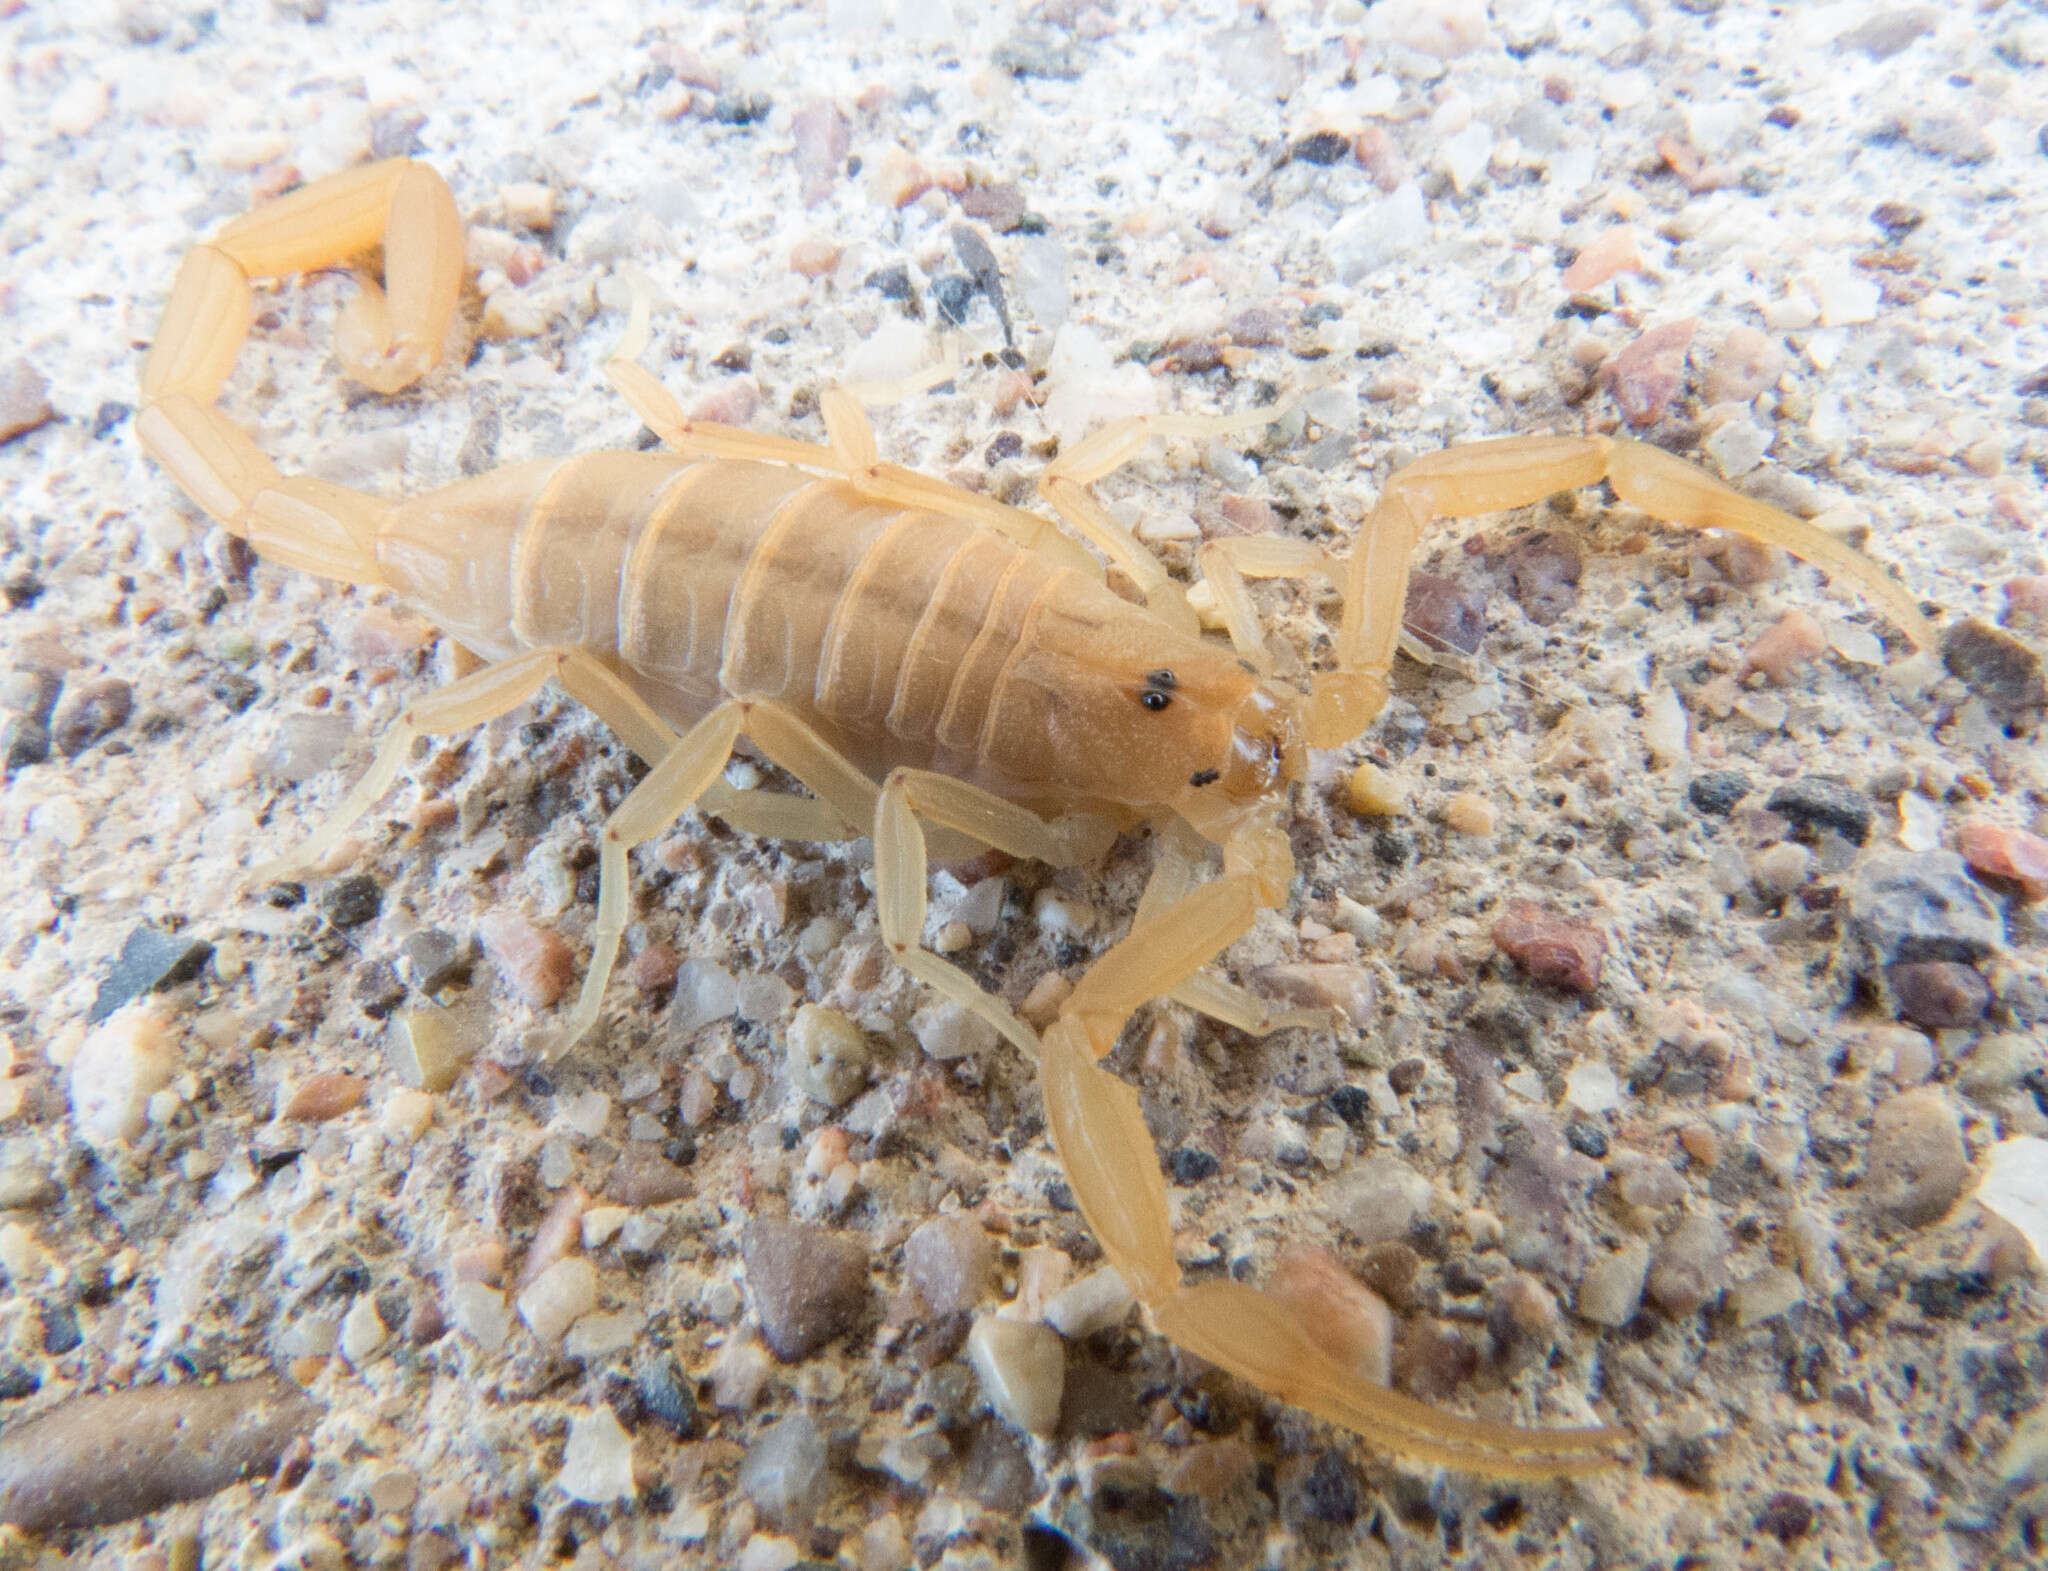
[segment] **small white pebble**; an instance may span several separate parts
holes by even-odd
[[[394,1137],[406,1143],[416,1142],[431,1126],[434,1108],[434,1098],[426,1092],[409,1088],[399,1088],[386,1099],[382,1115],[384,1126]]]
[[[942,1061],[986,1054],[995,1047],[999,1037],[994,1027],[953,1000],[943,999],[920,1008],[911,1018],[910,1029],[927,1055]]]
[[[1051,1298],[1045,1306],[1045,1320],[1066,1339],[1076,1340],[1122,1324],[1135,1300],[1119,1272],[1113,1266],[1104,1266],[1069,1285]]]
[[[2048,1265],[2048,1140],[2021,1135],[1995,1144],[1986,1155],[1981,1182],[1975,1196],[1980,1205],[2018,1230],[2032,1249],[2037,1261]]]
[[[1747,1327],[1781,1315],[1804,1300],[1805,1294],[1800,1278],[1796,1273],[1779,1266],[1766,1266],[1755,1275],[1735,1284],[1729,1291],[1729,1303],[1739,1327]]]
[[[620,1230],[633,1213],[630,1208],[618,1206],[598,1206],[584,1212],[580,1220],[582,1244],[586,1250],[598,1248],[609,1242]]]
[[[1655,765],[1667,766],[1685,757],[1689,749],[1689,731],[1686,713],[1670,683],[1659,682],[1652,689],[1644,705],[1643,741]]]
[[[163,1019],[145,1005],[130,1005],[111,1016],[85,1039],[70,1063],[69,1096],[74,1131],[89,1144],[103,1148],[136,1138],[144,1128],[150,1098],[170,1081],[176,1062],[168,1041],[168,1029]]]
[[[589,1261],[577,1255],[554,1262],[517,1297],[518,1313],[539,1340],[551,1345],[559,1342],[572,1324],[595,1307],[597,1299],[597,1274]]]
[[[596,1137],[602,1133],[611,1111],[611,1099],[606,1093],[596,1090],[589,1090],[564,1099],[558,1103],[554,1120],[585,1136]]]
[[[1900,826],[1897,839],[1909,851],[1926,852],[1938,849],[1942,840],[1943,813],[1938,805],[1915,791],[1908,791],[1899,798]]]
[[[614,1314],[591,1314],[579,1319],[564,1337],[563,1351],[569,1357],[588,1361],[632,1346],[639,1336],[644,1324],[644,1316],[637,1310],[628,1310]]]
[[[108,82],[83,76],[63,89],[49,107],[47,121],[48,127],[56,135],[69,137],[82,136],[97,126],[107,113],[111,101]]]
[[[1041,932],[1051,939],[1077,939],[1086,935],[1094,926],[1096,914],[1092,906],[1081,900],[1060,895],[1050,890],[1041,890],[1033,899],[1033,916]]]
[[[634,1498],[631,1438],[607,1406],[599,1406],[578,1412],[571,1421],[561,1469],[555,1481],[573,1499],[585,1504],[599,1505]]]
[[[341,1323],[339,1349],[352,1367],[360,1368],[372,1353],[383,1345],[389,1334],[372,1296],[366,1293],[357,1298]]]
[[[802,1560],[802,1552],[798,1545],[788,1537],[766,1532],[756,1532],[749,1537],[738,1556],[735,1571],[788,1571]]]
[[[1605,1113],[1618,1106],[1622,1098],[1620,1082],[1614,1070],[1602,1061],[1580,1060],[1567,1073],[1565,1079],[1565,1101],[1569,1105],[1591,1114]]]
[[[17,1221],[0,1225],[0,1271],[4,1271],[10,1284],[19,1292],[29,1289],[40,1279],[47,1261],[47,1255],[30,1229]]]
[[[516,182],[503,188],[499,195],[507,218],[511,223],[530,230],[550,230],[555,222],[555,193],[549,186],[536,182]]]
[[[481,1282],[463,1281],[452,1285],[445,1296],[448,1322],[486,1353],[494,1353],[502,1349],[509,1334],[511,1317],[502,1293]]]

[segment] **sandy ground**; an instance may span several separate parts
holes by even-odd
[[[2043,936],[2010,889],[1963,893],[1981,1019],[1921,1029],[1854,920],[1883,857],[1936,858],[1971,821],[2043,831],[2037,658],[2043,515],[2048,19],[2036,5],[1434,4],[825,4],[524,8],[385,0],[45,6],[0,3],[0,371],[28,429],[0,445],[0,543],[10,762],[0,802],[0,1029],[13,1057],[0,1132],[0,1448],[71,1393],[278,1374],[306,1385],[321,1414],[271,1477],[124,1524],[11,1543],[19,1563],[290,1564],[1158,1565],[2001,1566],[2038,1547],[2047,1348],[2027,1246],[1966,1198],[1996,1142],[2042,1132]],[[1610,1421],[1634,1435],[1624,1466],[1576,1482],[1503,1484],[1388,1459],[1175,1357],[1135,1316],[1065,1347],[1066,1417],[1047,1439],[986,1415],[949,1318],[906,1286],[903,1241],[934,1214],[975,1216],[997,1251],[978,1309],[1021,1314],[1100,1259],[1058,1181],[1030,1071],[999,1043],[940,1060],[924,993],[880,961],[865,848],[764,845],[693,816],[639,858],[632,951],[598,1043],[562,1067],[535,1063],[528,986],[560,986],[593,918],[592,830],[635,778],[624,749],[559,694],[457,742],[430,746],[300,899],[244,876],[319,821],[400,709],[452,669],[418,618],[248,558],[179,497],[134,444],[135,375],[183,248],[265,194],[400,152],[441,169],[470,225],[474,281],[447,366],[390,400],[345,385],[328,348],[343,275],[270,292],[223,401],[281,465],[385,495],[430,488],[492,464],[636,441],[636,422],[600,377],[637,276],[659,302],[648,364],[699,413],[816,439],[818,389],[926,364],[949,314],[973,345],[955,383],[876,417],[887,455],[1007,497],[1092,417],[1144,408],[1307,410],[1245,442],[1155,449],[1102,492],[1180,570],[1204,535],[1252,528],[1339,539],[1398,464],[1457,440],[1547,431],[1634,432],[1869,547],[1948,628],[1980,617],[2019,672],[1959,680],[1839,579],[1723,551],[1604,500],[1445,527],[1422,560],[1486,626],[1469,661],[1401,667],[1390,715],[1298,793],[1296,892],[1231,954],[1246,985],[1338,990],[1362,1023],[1257,1042],[1167,1007],[1110,1061],[1145,1092],[1190,1272],[1264,1280],[1288,1245],[1319,1247],[1393,1303],[1396,1381],[1452,1410],[1540,1425]],[[978,901],[940,880],[959,960],[1014,1003],[1121,932],[1152,856],[1139,837],[1089,873],[1011,867]],[[789,1218],[825,1225],[865,1263],[851,1335],[786,1365],[764,1353],[744,1229]],[[1496,951],[1495,922],[1523,898],[1608,944],[1591,993],[1543,987]],[[805,1093],[784,1044],[802,998],[858,1019],[872,1060],[846,1108]],[[492,1326],[553,1219],[569,1221],[568,1339]],[[476,1059],[446,1090],[407,1087],[393,1012],[449,1008]],[[1312,659],[1326,596],[1262,585],[1290,672]],[[1521,570],[1539,530],[1584,560],[1549,608]],[[1399,815],[1361,819],[1341,782],[1368,757],[1392,777]],[[1762,804],[1820,775],[1869,825]],[[660,1158],[674,1193],[616,1210],[639,1158]],[[956,237],[965,223],[1001,269],[1001,314]],[[96,1037],[88,1021],[170,967],[165,983]],[[1751,794],[1709,811],[1698,782],[1733,773]]]

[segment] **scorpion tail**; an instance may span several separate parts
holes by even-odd
[[[371,545],[389,508],[373,497],[309,477],[285,477],[247,434],[215,406],[247,333],[253,313],[252,281],[323,268],[384,245],[383,285],[367,281],[345,320],[339,351],[348,372],[379,393],[397,392],[437,364],[462,281],[463,247],[460,221],[446,184],[428,167],[397,159],[336,174],[255,209],[188,253],[174,284],[161,328],[142,369],[138,441],[200,507],[270,560],[348,583],[382,584]]]

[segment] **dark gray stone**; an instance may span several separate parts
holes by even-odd
[[[165,933],[145,924],[134,929],[125,940],[121,952],[100,985],[88,1015],[88,1024],[98,1024],[124,1005],[154,989],[177,985],[195,978],[211,954],[213,945],[204,941]]]
[[[1861,847],[1868,839],[1874,811],[1867,796],[1841,779],[1818,775],[1799,778],[1774,791],[1765,804],[1768,810],[1779,814],[1807,832],[1828,830]]]

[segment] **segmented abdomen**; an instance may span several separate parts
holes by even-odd
[[[378,556],[393,586],[460,641],[494,658],[542,644],[571,643],[614,655],[670,723],[684,726],[725,696],[776,698],[803,714],[860,765],[876,772],[904,763],[1012,782],[1050,777],[1043,739],[989,736],[1005,673],[1046,608],[1104,601],[1114,614],[1144,615],[1086,577],[969,522],[867,502],[845,484],[779,465],[608,452],[511,467],[398,505],[379,538]]]

